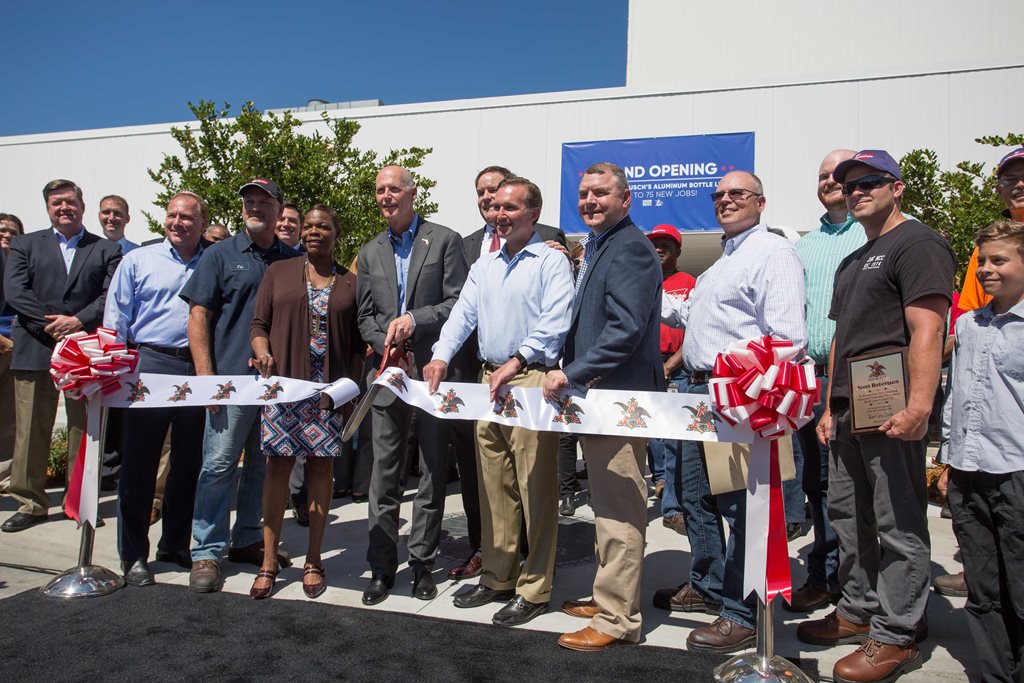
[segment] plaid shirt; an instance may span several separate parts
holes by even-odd
[[[589,265],[601,243],[611,230],[608,230],[598,234],[591,232],[580,241],[584,249],[580,267],[576,278],[574,295],[578,296],[580,286],[588,269]]]

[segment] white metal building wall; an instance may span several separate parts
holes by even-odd
[[[1024,102],[1024,65],[1007,68],[880,79],[675,93],[629,88],[382,107],[344,112],[364,126],[355,141],[359,147],[381,150],[414,145],[434,147],[423,171],[439,181],[432,197],[440,204],[436,220],[466,234],[480,226],[472,184],[477,169],[493,163],[505,165],[539,183],[546,200],[542,221],[557,226],[561,143],[574,141],[752,131],[756,133],[756,172],[763,178],[768,199],[767,218],[770,223],[806,229],[813,226],[822,210],[815,199],[815,175],[822,155],[834,147],[887,148],[897,157],[916,147],[932,147],[946,165],[965,159],[993,162],[1004,152],[972,142],[976,136],[1019,131]],[[127,232],[133,240],[145,236],[140,208],[150,208],[157,189],[145,172],[159,165],[163,154],[177,151],[165,125],[0,138],[0,210],[21,216],[30,230],[47,225],[40,189],[48,180],[62,176],[80,182],[86,194],[88,227],[95,230],[98,197],[108,193],[122,194],[132,203],[134,219]],[[322,123],[313,115],[306,115],[309,131]]]

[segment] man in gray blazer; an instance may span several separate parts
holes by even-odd
[[[557,402],[567,389],[600,389],[664,391],[664,376],[659,347],[660,325],[661,267],[653,246],[627,215],[632,200],[623,169],[609,162],[591,165],[580,180],[578,210],[591,232],[583,241],[584,255],[577,279],[572,324],[565,345],[562,370],[548,371],[543,389],[547,399]],[[562,608],[567,614],[591,620],[587,628],[560,636],[559,646],[580,651],[597,651],[619,643],[638,643],[641,634],[640,587],[646,525],[647,487],[644,475],[646,460],[646,439],[641,429],[635,437],[587,435],[579,437],[587,465],[595,518],[597,567],[591,601],[567,601]]]
[[[14,347],[11,365],[15,380],[16,429],[10,493],[20,504],[19,510],[0,527],[5,532],[21,531],[46,520],[50,503],[45,488],[50,443],[58,402],[58,393],[49,372],[51,354],[57,342],[77,331],[93,332],[102,321],[106,292],[114,272],[121,259],[121,247],[116,243],[87,232],[83,226],[84,203],[81,189],[70,180],[53,180],[42,190],[52,228],[16,237],[12,243],[4,275],[4,288],[7,301],[18,315],[12,331]],[[68,474],[72,471],[86,421],[84,402],[69,399],[65,401],[68,429]]]
[[[391,344],[411,346],[417,369],[429,362],[432,348],[461,291],[468,269],[459,235],[446,227],[426,221],[415,213],[413,205],[417,191],[411,173],[400,166],[383,167],[376,178],[376,202],[389,227],[359,250],[357,290],[359,303],[359,331],[374,350],[376,367]],[[369,492],[369,544],[366,556],[373,576],[361,600],[369,606],[385,600],[393,586],[398,564],[398,527],[401,493],[399,479],[403,451],[413,410],[388,391],[379,393],[372,409],[374,463]],[[411,529],[408,542],[409,563],[413,571],[413,596],[429,601],[437,594],[431,573],[439,542],[447,476],[447,450],[449,431],[443,422],[421,411],[416,419],[422,472],[414,500]],[[451,381],[460,381],[461,373],[454,373]]]

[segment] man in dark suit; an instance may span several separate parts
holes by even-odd
[[[465,562],[449,571],[448,578],[453,581],[471,578],[480,574],[482,569],[480,504],[476,457],[476,441],[472,422],[456,420],[451,426],[452,442],[458,461],[461,494],[467,521],[467,530],[472,553]],[[478,209],[484,222],[483,227],[462,239],[467,263],[471,266],[485,253],[499,250],[505,241],[498,236],[495,228],[496,210],[492,208],[492,202],[499,186],[505,179],[515,177],[515,173],[504,167],[495,165],[486,167],[477,174],[475,181]],[[477,335],[475,331],[462,347],[456,357],[465,368],[468,382],[479,380],[482,367],[478,354]],[[538,223],[534,225],[534,231],[550,246],[566,247],[566,236],[562,230]]]
[[[543,389],[547,400],[557,401],[566,389],[599,389],[664,391],[664,379],[659,348],[660,324],[661,269],[653,245],[628,217],[631,196],[623,169],[609,162],[589,166],[580,182],[578,208],[591,233],[583,240],[584,254],[577,280],[572,324],[564,348],[563,369],[548,372]],[[587,435],[580,438],[588,470],[596,527],[597,568],[591,601],[566,601],[562,610],[574,616],[590,619],[590,625],[577,632],[561,635],[559,645],[578,651],[599,651],[615,644],[638,642],[641,634],[640,587],[646,525],[647,486],[645,481],[646,441],[642,434],[632,437]]]
[[[391,344],[410,344],[417,368],[429,362],[432,348],[458,297],[468,271],[459,235],[453,231],[420,218],[412,208],[417,190],[411,173],[405,168],[390,166],[381,169],[376,180],[376,202],[389,228],[364,246],[358,254],[359,329],[364,339],[373,346],[375,368]],[[389,392],[380,392],[372,409],[374,463],[369,492],[369,544],[366,556],[373,576],[361,600],[369,606],[383,601],[393,586],[398,563],[398,535],[401,453],[405,446],[412,409]],[[420,411],[417,423],[422,474],[414,501],[411,530],[408,541],[409,563],[413,571],[413,596],[426,601],[436,596],[436,587],[430,574],[438,548],[447,479],[447,447],[450,433],[442,421]],[[461,373],[452,374],[453,381],[460,381]]]
[[[14,348],[11,366],[15,379],[16,431],[10,493],[21,504],[18,511],[0,527],[5,532],[21,531],[46,520],[50,503],[45,488],[50,443],[59,395],[49,373],[50,357],[57,342],[77,331],[93,332],[102,320],[106,292],[121,257],[119,244],[86,232],[82,223],[84,208],[81,189],[70,180],[53,180],[44,187],[43,194],[52,227],[13,239],[4,277],[6,299],[18,315],[12,331]],[[86,421],[84,402],[69,399],[65,401],[68,429],[68,473],[72,471]]]

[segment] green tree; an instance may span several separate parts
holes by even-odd
[[[995,191],[996,180],[994,168],[986,172],[982,163],[965,161],[956,164],[955,170],[942,170],[938,162],[936,153],[929,149],[915,149],[900,159],[899,163],[906,186],[902,202],[903,212],[914,216],[943,235],[955,252],[958,260],[957,287],[961,286],[974,245],[976,230],[1000,218],[1004,207]],[[993,146],[1019,146],[1024,144],[1024,135],[1011,133],[1006,136],[987,136],[975,139],[977,143]]]
[[[299,130],[303,124],[288,111],[281,115],[260,112],[252,102],[246,102],[237,118],[229,118],[230,104],[217,109],[212,102],[203,100],[188,106],[197,120],[197,126],[172,127],[171,134],[182,148],[182,155],[165,155],[159,169],[148,169],[149,176],[164,189],[157,196],[156,204],[164,207],[176,191],[188,190],[201,195],[208,203],[211,223],[223,223],[234,233],[242,228],[238,188],[254,177],[270,177],[280,184],[285,197],[304,210],[316,202],[336,208],[341,229],[338,256],[342,263],[349,264],[361,246],[387,226],[375,205],[374,193],[376,173],[382,165],[397,164],[410,168],[418,185],[416,211],[427,217],[438,209],[429,199],[429,192],[436,182],[416,172],[432,149],[415,147],[393,150],[379,156],[374,151],[361,151],[351,144],[361,125],[343,118],[332,119],[322,113],[324,134],[319,129],[307,135]],[[151,231],[162,232],[162,223],[146,213]]]

